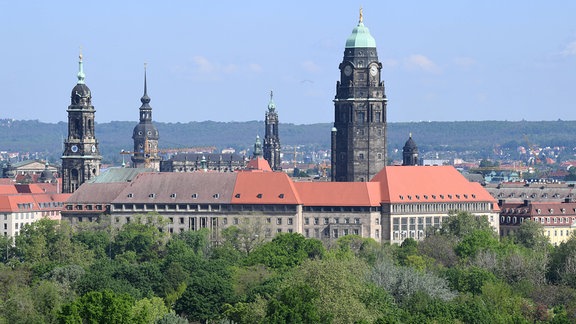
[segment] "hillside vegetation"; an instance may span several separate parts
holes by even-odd
[[[481,155],[497,147],[514,150],[520,145],[557,146],[574,147],[576,142],[576,121],[559,121],[475,121],[453,122],[412,122],[388,124],[388,141],[389,151],[402,148],[410,133],[422,152],[439,151],[477,151]],[[223,122],[205,121],[182,123],[155,123],[160,133],[160,148],[178,148],[202,146],[214,146],[219,149],[230,147],[240,150],[251,148],[257,135],[264,137],[264,123],[260,121],[234,122]],[[19,152],[37,152],[53,161],[60,160],[63,141],[67,135],[67,123],[44,123],[36,120],[30,121],[15,121],[1,120],[0,125],[0,151]],[[137,122],[115,121],[108,123],[97,123],[96,128],[96,135],[100,143],[100,149],[106,163],[119,161],[122,157],[118,153],[122,150],[132,150],[132,131]],[[330,149],[331,122],[305,125],[281,124],[279,129],[281,142],[284,146],[295,145],[306,146],[310,149]]]

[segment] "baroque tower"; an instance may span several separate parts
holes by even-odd
[[[368,181],[385,166],[387,153],[386,140],[386,99],[384,83],[381,79],[381,71],[382,65],[378,60],[375,40],[370,34],[368,28],[364,26],[362,9],[360,9],[360,15],[358,24],[353,30],[346,42],[343,61],[339,64],[340,78],[336,86],[334,125],[332,140],[332,146],[334,150],[332,162],[332,179],[336,181],[355,181],[359,182]]]
[[[267,160],[272,170],[281,170],[281,161],[280,152],[281,150],[279,137],[278,132],[278,115],[276,111],[276,107],[273,98],[273,93],[271,90],[270,95],[270,100],[268,105],[268,109],[265,115],[265,133],[263,151],[263,156],[265,160]]]
[[[99,175],[102,157],[99,151],[98,142],[95,136],[95,126],[94,121],[95,111],[91,101],[91,92],[85,83],[85,75],[83,71],[83,65],[82,56],[80,53],[79,60],[79,71],[77,76],[78,81],[71,93],[71,103],[68,107],[67,111],[68,115],[68,135],[64,142],[64,152],[62,158],[62,193],[72,193],[83,183]]]
[[[152,107],[149,105],[150,99],[147,93],[146,65],[145,64],[144,77],[144,93],[140,100],[142,104],[138,111],[140,111],[139,124],[135,126],[132,137],[134,142],[134,147],[133,154],[131,158],[132,162],[134,168],[151,168],[158,172],[160,168],[160,159],[158,155],[158,145],[159,135],[158,131],[152,122]]]
[[[418,148],[415,142],[412,138],[412,134],[410,134],[408,139],[405,144],[403,148],[403,166],[414,166],[418,165],[418,152],[419,154]]]

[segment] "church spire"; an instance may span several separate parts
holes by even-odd
[[[268,110],[271,112],[273,112],[274,111],[276,106],[275,105],[274,101],[273,100],[273,92],[271,89],[270,94],[270,98],[268,106]]]
[[[143,107],[148,105],[150,101],[151,100],[147,94],[147,63],[144,63],[144,93],[142,97],[141,96],[141,101],[143,105]]]
[[[262,156],[262,146],[261,141],[259,136],[257,134],[256,139],[254,146],[253,157],[256,158]]]
[[[80,50],[79,59],[79,71],[77,75],[78,80],[77,84],[85,84],[85,75],[83,69],[83,60],[82,62],[83,56]]]

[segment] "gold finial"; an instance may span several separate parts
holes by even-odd
[[[83,58],[82,51],[82,47],[80,44],[79,49],[79,58],[81,62]]]
[[[364,8],[360,7],[359,14],[359,23],[363,23],[363,9]]]

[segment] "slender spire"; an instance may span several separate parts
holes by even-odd
[[[260,138],[257,134],[255,144],[254,143],[254,148],[253,157],[256,158],[262,156],[262,145],[260,139]]]
[[[144,63],[144,93],[141,99],[143,106],[149,104],[150,100],[149,96],[147,94],[147,75],[146,71],[147,67],[147,63]]]
[[[359,22],[360,24],[363,23],[363,9],[364,8],[360,7],[359,12]]]
[[[85,84],[84,79],[85,79],[85,75],[83,69],[83,60],[82,62],[83,56],[80,48],[79,61],[79,71],[77,76],[78,80],[77,84]]]
[[[268,106],[269,111],[274,111],[275,109],[275,104],[273,100],[273,92],[271,89],[270,94],[270,100]]]

